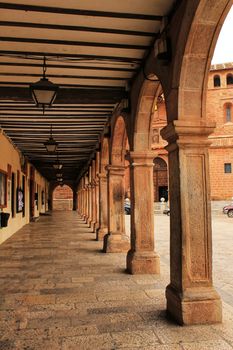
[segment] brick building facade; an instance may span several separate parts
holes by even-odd
[[[209,74],[206,109],[207,120],[216,122],[216,127],[214,133],[209,137],[211,144],[209,151],[209,157],[211,192],[211,200],[230,200],[233,196],[233,108],[233,62],[226,64],[221,64],[212,66]],[[168,165],[167,152],[164,147],[167,143],[161,139],[160,131],[166,124],[166,115],[165,104],[162,93],[158,99],[155,109],[154,116],[152,134],[152,149],[157,152],[157,159],[165,161]],[[155,202],[161,198],[161,187],[166,186],[167,176],[165,171],[160,173],[160,184],[157,180],[157,169],[155,165],[154,172],[154,193]]]

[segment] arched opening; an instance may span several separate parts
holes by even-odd
[[[154,200],[155,202],[164,201],[168,201],[168,178],[167,163],[162,158],[158,157],[157,156],[154,160],[153,180],[154,184]]]
[[[54,188],[52,200],[53,198],[53,207],[52,205],[53,210],[58,211],[69,211],[73,209],[73,192],[71,188],[67,185],[63,185],[63,186],[58,185],[55,189]]]
[[[125,225],[125,217],[124,213],[126,190],[126,183],[129,179],[129,176],[126,182],[126,163],[125,157],[126,153],[126,147],[128,143],[128,139],[125,121],[122,115],[118,116],[116,114],[112,127],[112,136],[110,148],[110,163],[108,167],[108,203],[109,207],[108,216],[108,234],[104,238],[104,252],[127,252],[129,249],[129,239],[126,234]]]
[[[156,153],[157,157],[155,157],[153,161],[154,165],[153,172],[154,194],[154,202],[166,201],[168,201],[168,169],[167,165],[168,161],[168,156],[165,147],[167,144],[162,138],[160,134],[161,129],[167,125],[167,120],[166,107],[164,95],[161,89],[161,92],[155,101],[154,114],[152,121],[151,127],[152,131],[151,146],[152,150]]]
[[[214,80],[213,78],[214,82],[214,87],[220,87],[221,85],[221,79],[219,75],[214,75]]]
[[[193,13],[192,25],[188,28],[182,60],[178,52],[174,67],[174,78],[169,95],[178,96],[172,100],[173,105],[168,101],[168,120],[172,121],[163,131],[163,137],[168,141],[169,161],[169,179],[171,212],[170,221],[171,232],[170,239],[170,256],[171,280],[166,290],[167,310],[177,321],[183,324],[204,323],[216,323],[222,320],[221,300],[213,285],[212,278],[212,241],[210,201],[209,158],[209,145],[214,131],[215,123],[214,117],[208,120],[206,111],[207,87],[211,59],[221,26],[230,8],[232,1],[223,1],[215,4],[208,0],[202,0]],[[180,63],[180,74],[177,74],[177,67]],[[205,316],[203,319],[203,308],[205,308]],[[179,87],[177,93],[173,87]],[[213,23],[209,26],[209,19]],[[177,109],[173,104],[177,102]]]
[[[226,81],[227,85],[233,85],[233,74],[229,73],[231,74],[227,74]]]

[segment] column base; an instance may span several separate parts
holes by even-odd
[[[104,238],[103,251],[106,253],[121,253],[125,252],[125,253],[129,250],[130,246],[129,237],[124,234],[117,234],[109,233],[104,236]]]
[[[91,221],[90,223],[90,227],[93,233],[94,231],[95,233],[95,226],[96,222]]]
[[[97,222],[96,221],[93,228],[94,232],[98,232],[97,231],[99,227],[99,223]]]
[[[127,255],[127,271],[132,274],[160,274],[160,257],[154,251],[138,252],[132,251],[130,250]]]
[[[222,322],[222,305],[221,300],[218,294],[213,287],[208,287],[190,288],[186,290],[183,294],[179,292],[170,285],[168,285],[166,289],[167,307],[167,313],[181,325],[209,324],[218,323]]]
[[[87,224],[90,229],[91,227],[91,219],[87,219]]]
[[[98,241],[102,241],[104,237],[108,232],[108,228],[107,227],[105,228],[101,228],[99,227],[96,232],[96,240]]]

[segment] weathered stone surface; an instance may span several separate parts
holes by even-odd
[[[29,225],[17,233],[0,247],[0,257],[3,256],[7,264],[0,268],[2,278],[0,282],[0,348],[13,350],[30,349],[36,350],[47,349],[58,350],[69,349],[116,349],[171,350],[220,349],[225,346],[227,350],[233,345],[232,325],[233,321],[233,301],[231,292],[232,241],[231,224],[227,218],[214,224],[214,239],[216,243],[214,263],[216,267],[216,284],[225,299],[224,305],[224,323],[208,326],[179,327],[167,319],[164,291],[169,278],[168,242],[169,230],[169,217],[161,217],[157,224],[158,248],[161,254],[162,275],[130,275],[125,273],[125,254],[101,254],[102,243],[93,240],[93,233],[83,225],[76,213],[71,212],[42,218],[35,226]],[[30,255],[36,257],[32,268],[28,263],[18,267],[12,276],[10,263],[13,255],[15,263]],[[228,253],[228,259],[221,260],[222,264],[216,264],[218,257],[222,257],[224,251]],[[222,226],[227,234],[222,238]],[[36,284],[37,295],[32,292]],[[15,286],[12,289],[5,286]]]

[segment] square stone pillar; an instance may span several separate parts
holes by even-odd
[[[128,252],[130,245],[128,236],[125,233],[125,227],[124,204],[124,184],[125,166],[115,165],[107,165],[108,175],[108,206],[109,210],[108,215],[108,234],[104,236],[104,244],[103,248],[104,252],[108,252],[112,253],[117,252]]]
[[[99,177],[98,175],[100,171],[100,153],[98,150],[96,153],[96,162],[95,177],[94,181],[95,180],[96,204],[96,209],[95,207],[96,213],[96,218],[94,226],[94,231],[96,234],[99,227]]]
[[[133,274],[160,274],[160,259],[154,250],[154,213],[153,190],[153,160],[155,156],[155,152],[130,152],[130,158],[131,162],[130,171],[131,201],[131,249],[128,253],[127,258],[127,271]]]
[[[95,180],[96,176],[96,161],[94,160],[92,160],[91,171],[91,187],[92,195],[91,193],[92,201],[92,207],[91,212],[92,210],[92,215],[91,219],[90,226],[93,232],[94,232],[94,228],[96,223],[96,184]]]
[[[97,230],[97,234],[96,239],[99,240],[103,240],[103,238],[108,232],[108,204],[107,185],[107,174],[105,173],[100,173],[98,174],[99,180],[99,227]]]
[[[213,286],[212,279],[212,243],[211,220],[210,191],[208,151],[209,144],[208,135],[213,132],[215,126],[199,121],[174,121],[162,130],[161,135],[168,143],[167,149],[169,153],[170,201],[170,258],[171,280],[166,290],[167,306],[168,313],[180,324],[200,324],[222,322],[222,308],[220,298]]]
[[[88,187],[88,216],[87,221],[88,227],[91,227],[92,215],[92,186],[89,182]]]
[[[92,197],[92,217],[90,226],[93,232],[94,232],[96,223],[96,185],[95,180],[93,180],[91,185]]]
[[[88,206],[89,208],[88,203],[88,185],[85,185],[84,200],[84,219],[86,223],[88,219]]]
[[[96,208],[95,206],[96,214],[96,218],[94,226],[94,232],[98,232],[97,231],[99,228],[99,179],[98,174],[96,175],[95,184],[96,201]]]

